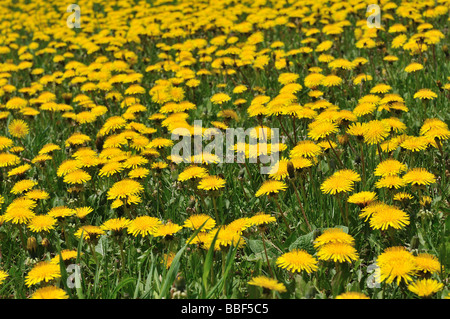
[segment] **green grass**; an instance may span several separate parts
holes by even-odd
[[[116,237],[108,233],[91,242],[79,240],[74,234],[81,225],[100,225],[109,219],[127,215],[123,208],[112,209],[106,194],[114,183],[127,177],[128,169],[109,178],[98,177],[100,166],[85,169],[93,179],[84,185],[81,192],[68,192],[69,187],[56,173],[59,165],[73,154],[77,147],[65,147],[65,140],[76,131],[91,136],[91,141],[82,146],[98,151],[96,143],[97,133],[107,118],[125,113],[119,101],[107,100],[102,92],[98,94],[85,93],[99,105],[106,105],[109,111],[90,124],[81,124],[63,117],[63,112],[42,111],[36,116],[25,116],[15,109],[7,118],[0,120],[0,135],[11,138],[16,146],[25,147],[20,154],[21,164],[29,163],[46,143],[55,143],[62,149],[54,152],[50,161],[33,164],[23,177],[7,177],[8,168],[0,168],[0,194],[4,199],[0,212],[4,213],[7,207],[16,197],[10,191],[14,184],[23,178],[36,180],[39,188],[51,194],[49,200],[39,200],[34,213],[45,214],[54,206],[93,207],[93,212],[81,220],[73,216],[64,221],[65,238],[59,225],[47,234],[33,234],[25,226],[4,222],[0,225],[0,268],[10,275],[0,286],[0,298],[27,298],[43,284],[27,287],[23,281],[38,260],[50,260],[64,249],[75,249],[80,253],[76,261],[81,270],[80,287],[68,288],[66,267],[72,262],[61,264],[61,278],[53,283],[66,291],[70,298],[140,298],[333,298],[346,291],[359,291],[372,298],[416,298],[404,285],[382,283],[380,288],[368,288],[367,281],[372,275],[367,269],[387,247],[405,246],[414,254],[425,251],[437,257],[443,268],[432,276],[446,287],[433,297],[442,298],[448,295],[450,258],[449,185],[449,143],[443,140],[443,155],[435,148],[413,153],[399,147],[394,152],[381,154],[383,159],[391,157],[406,163],[409,168],[424,167],[437,177],[437,182],[419,191],[411,186],[401,188],[415,197],[403,209],[410,215],[411,224],[392,233],[375,230],[358,217],[361,208],[345,202],[349,194],[338,196],[324,195],[319,186],[340,167],[332,150],[325,151],[311,168],[298,173],[294,181],[312,229],[307,229],[292,185],[287,181],[288,188],[279,194],[278,202],[291,229],[286,228],[275,202],[266,196],[255,197],[255,193],[268,176],[260,174],[259,164],[225,163],[205,166],[211,175],[221,174],[226,180],[226,187],[216,193],[216,207],[219,217],[218,224],[226,225],[239,218],[250,217],[261,211],[277,216],[277,222],[266,226],[263,242],[260,231],[254,227],[248,229],[241,235],[246,244],[243,248],[229,247],[214,251],[185,243],[194,233],[186,227],[169,239],[133,237],[125,232]],[[365,13],[364,9],[347,16],[350,25],[339,38],[317,33],[317,41],[332,40],[334,45],[329,54],[351,60],[362,56],[370,62],[351,71],[338,70],[337,74],[345,80],[339,87],[323,88],[325,99],[344,110],[353,110],[363,96],[370,94],[370,89],[380,82],[392,86],[392,92],[402,96],[409,111],[396,113],[378,111],[360,118],[360,123],[396,116],[407,126],[406,134],[417,137],[425,119],[437,118],[449,125],[449,90],[439,90],[437,82],[448,83],[449,58],[448,15],[426,20],[446,35],[436,46],[434,59],[431,47],[421,55],[390,47],[394,34],[379,31],[379,39],[385,43],[374,49],[359,49],[355,47],[354,27]],[[193,89],[184,86],[187,100],[195,104],[197,108],[189,112],[189,123],[201,118],[204,127],[217,119],[219,110],[234,109],[240,120],[228,122],[229,126],[248,128],[259,125],[258,119],[248,117],[247,109],[252,99],[261,93],[254,88],[260,87],[273,99],[283,86],[278,82],[278,75],[287,72],[299,73],[302,86],[309,67],[321,66],[325,75],[331,73],[326,63],[318,62],[318,52],[287,57],[291,64],[288,69],[276,70],[272,52],[269,64],[262,70],[247,66],[225,66],[230,70],[240,70],[232,75],[213,74],[199,77],[201,84]],[[128,208],[134,216],[149,215],[181,225],[193,213],[205,213],[216,219],[213,198],[207,193],[198,191],[191,184],[178,182],[177,177],[189,164],[176,165],[163,158],[171,153],[166,148],[156,160],[168,161],[169,167],[159,172],[153,171],[140,181],[146,190],[141,194],[142,203]],[[360,258],[356,262],[337,265],[332,262],[320,262],[318,271],[312,274],[293,274],[276,266],[276,258],[294,249],[303,249],[312,254],[316,253],[313,242],[323,229],[341,227],[355,238],[355,246]],[[161,61],[159,43],[173,45],[190,39],[203,38],[209,40],[222,33],[216,29],[197,32],[184,38],[164,38],[141,35],[141,44],[133,42],[124,44],[122,49],[137,53],[138,61],[129,68],[143,75],[142,84],[148,91],[158,80],[176,77],[176,71],[146,72],[148,66]],[[52,63],[53,54],[36,55],[36,50],[29,50],[33,55],[33,68],[44,68],[44,74],[65,72],[64,65],[70,60],[90,64],[102,54],[112,61],[117,58],[101,44],[101,50],[89,55],[84,48],[72,50],[74,56],[63,63]],[[286,51],[305,46],[301,41],[308,37],[301,30],[283,25],[261,30],[265,40],[256,46],[258,51],[269,47],[274,41],[284,41]],[[372,174],[379,162],[376,146],[362,144],[365,160],[366,181],[356,183],[353,192],[375,190],[380,200],[393,205],[392,191],[374,189],[377,178]],[[330,139],[338,144],[338,151],[345,167],[363,174],[358,141],[351,135],[347,144],[340,145],[335,134]],[[269,127],[280,128],[280,120],[287,132],[299,141],[308,139],[308,125],[312,120],[297,120],[295,133],[291,117],[263,117],[262,123]],[[158,130],[150,137],[170,137],[168,130],[147,118],[157,112],[162,105],[154,103],[148,93],[139,97],[148,111],[136,114],[136,121]],[[272,276],[287,287],[286,293],[267,292],[246,283],[257,275]],[[55,93],[57,103],[63,103],[63,93],[82,94],[81,85],[70,84],[70,78],[56,84],[48,83],[40,90]],[[28,70],[18,70],[7,81],[18,89],[31,86],[40,76],[31,75]],[[23,139],[13,138],[8,130],[9,123],[16,118],[23,119],[29,125],[30,133]],[[412,97],[421,88],[430,88],[439,95],[435,100],[423,102]],[[233,99],[222,106],[212,104],[209,98],[217,92],[227,92]],[[408,38],[416,32],[417,23],[404,18],[399,21],[384,20],[386,30],[395,22],[408,25]],[[22,28],[16,41],[19,46],[30,45],[33,35]],[[0,97],[1,108],[11,97],[36,98],[41,92],[29,96],[17,91]],[[413,61],[419,61],[426,67],[415,75],[402,71]],[[360,73],[371,75],[374,80],[355,86],[351,80]],[[10,53],[2,54],[2,60],[18,64],[20,54],[13,48]],[[307,87],[296,94],[301,105],[311,102]],[[279,157],[288,157],[294,143],[280,130],[287,148]],[[211,64],[197,61],[188,67],[195,71],[205,68],[213,72]],[[170,251],[177,253],[169,269],[165,267],[164,254]],[[421,194],[431,196],[432,202],[426,210],[419,204]],[[241,94],[233,94],[232,89],[240,83],[249,86],[249,90]],[[39,49],[64,40],[51,38],[47,41],[39,40]],[[38,243],[35,250],[27,249],[26,241],[34,236]],[[382,61],[386,54],[395,55],[400,59],[392,64]],[[177,57],[178,51],[173,48],[166,52],[174,61]],[[75,103],[71,103],[76,114],[87,109]],[[232,105],[237,98],[247,99],[247,103],[241,106]],[[123,93],[128,85],[116,85],[113,90]],[[134,154],[139,153],[126,144],[122,149]],[[249,34],[238,34],[239,42],[245,42]],[[349,223],[342,218],[344,209],[348,211]],[[44,247],[41,243],[46,237],[51,245]],[[57,54],[64,54],[66,48],[56,49]],[[341,125],[339,134],[345,134],[345,128]],[[244,21],[245,14],[237,20]],[[390,137],[400,135],[392,132]],[[105,12],[102,5],[98,10]]]

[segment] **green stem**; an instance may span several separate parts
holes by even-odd
[[[298,190],[293,181],[294,180],[290,180],[291,183],[295,191],[295,194],[300,207],[302,212],[303,217],[306,223],[309,230],[310,231],[312,231],[312,229],[309,222],[305,212],[304,208],[302,204]]]
[[[262,241],[265,254],[266,259],[269,272],[272,278],[274,278],[274,277],[271,266],[270,265],[265,241],[264,230],[261,230]]]
[[[330,147],[335,155],[338,161],[341,168],[343,169],[344,167],[344,165],[336,151],[333,146],[328,136],[326,138],[330,146]]]
[[[280,206],[277,198],[274,198],[274,200],[281,216],[284,222],[286,227],[289,234],[291,234],[292,231],[291,230],[287,221],[286,217],[285,217],[283,212]]]

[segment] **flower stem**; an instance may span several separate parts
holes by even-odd
[[[288,234],[291,234],[291,230],[287,221],[286,217],[285,217],[283,212],[280,206],[277,198],[274,199],[274,200],[276,204],[284,222],[288,232],[290,233]]]
[[[290,180],[291,183],[295,191],[296,196],[303,215],[303,217],[306,223],[309,230],[310,231],[312,231],[312,229],[310,225],[307,217],[303,206],[302,204],[298,190],[293,181],[294,180]]]
[[[328,142],[338,161],[340,166],[342,167],[340,168],[344,168],[344,165],[336,151],[333,146],[328,136],[326,137]]]
[[[269,272],[272,278],[274,277],[270,264],[267,251],[265,240],[264,231],[265,230],[261,229],[262,242],[263,244],[265,255]]]
[[[363,143],[360,143],[361,155],[362,171],[362,182],[363,188],[365,185],[366,177],[365,160],[363,148]]]

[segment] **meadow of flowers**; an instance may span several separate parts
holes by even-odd
[[[75,0],[0,1],[0,299],[107,299],[111,298],[194,299],[374,299],[449,298],[450,236],[449,110],[450,102],[449,0],[414,0],[378,1],[379,15],[373,19],[367,9],[372,0],[278,0],[78,1],[74,9],[66,10]],[[213,151],[186,157],[172,151],[176,143],[171,134],[181,127],[193,140],[210,128],[224,133],[231,128],[279,130],[281,139],[262,142],[253,150],[247,140],[235,143],[230,149],[245,160],[224,163]],[[278,155],[278,161],[270,166],[269,174],[262,174],[259,155]],[[367,21],[381,19],[376,28]],[[202,120],[200,132],[192,123]]]

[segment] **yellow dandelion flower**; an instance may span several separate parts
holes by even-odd
[[[430,273],[432,274],[440,271],[441,269],[441,265],[437,257],[433,255],[426,253],[420,253],[415,257],[415,261],[417,266],[417,270],[423,273]]]
[[[263,195],[270,195],[278,193],[287,189],[287,185],[283,182],[282,181],[270,180],[266,180],[261,186],[258,190],[254,196],[259,197]]]
[[[154,234],[155,237],[165,237],[172,236],[176,233],[180,231],[183,227],[177,224],[170,222],[167,223],[159,225],[157,229]]]
[[[37,289],[31,296],[30,299],[68,299],[69,297],[67,293],[62,289],[55,286],[48,286]]]
[[[75,237],[84,239],[85,240],[90,240],[94,238],[97,238],[102,235],[105,234],[104,230],[99,227],[100,226],[88,225],[84,225],[86,226],[81,226],[74,234]]]
[[[215,220],[209,216],[204,214],[196,214],[191,216],[186,220],[185,221],[183,227],[189,228],[194,230],[198,229],[203,225],[202,229],[200,230],[203,232],[210,230],[214,228],[216,224]]]
[[[56,224],[57,220],[54,218],[48,215],[37,215],[30,220],[27,226],[32,232],[48,232],[53,229]]]
[[[29,132],[29,127],[27,123],[22,120],[16,119],[15,119],[9,124],[8,128],[9,132],[13,137],[22,138],[26,136]]]
[[[296,249],[284,254],[277,258],[276,263],[279,267],[295,273],[296,272],[300,272],[305,271],[310,274],[318,269],[317,263],[319,262],[310,254],[304,250]]]
[[[314,247],[317,248],[330,243],[344,243],[350,245],[354,245],[355,241],[353,237],[347,233],[345,232],[340,228],[330,228],[325,230],[322,234],[315,239],[314,243]]]
[[[146,216],[140,216],[130,221],[130,222],[127,229],[127,232],[135,237],[139,235],[144,236],[142,237],[149,235],[154,235],[161,224],[162,224],[160,220],[154,217]]]
[[[443,283],[439,283],[437,280],[433,279],[428,279],[424,278],[412,283],[408,285],[408,290],[409,290],[414,293],[420,297],[428,297],[436,293],[444,288],[444,287]]]
[[[250,285],[261,287],[268,290],[276,291],[280,293],[286,292],[287,290],[284,284],[280,283],[275,279],[270,278],[263,276],[256,276],[258,277],[254,277],[247,283]]]
[[[368,296],[362,293],[358,292],[346,292],[341,294],[337,296],[336,295],[336,299],[370,299]]]
[[[198,189],[207,190],[217,190],[225,187],[226,181],[222,178],[218,176],[207,176],[205,177],[204,177],[200,180],[198,185]]]
[[[13,194],[19,194],[29,190],[36,185],[37,185],[37,182],[32,180],[23,180],[16,182],[10,192]]]
[[[403,178],[404,182],[408,184],[415,185],[428,185],[432,184],[436,182],[436,178],[435,175],[429,172],[424,168],[414,168],[410,170],[403,176]]]
[[[124,180],[117,182],[112,186],[108,192],[108,199],[123,199],[128,197],[132,195],[137,195],[141,193],[144,189],[142,185],[138,182],[131,179],[124,179]]]
[[[35,265],[30,271],[25,278],[25,284],[29,287],[37,284],[41,282],[48,282],[54,279],[61,277],[60,270],[60,266],[49,262],[43,261]]]
[[[377,258],[376,264],[378,265],[379,269],[375,275],[377,279],[381,282],[385,281],[389,284],[395,280],[398,285],[402,280],[407,283],[413,280],[412,276],[416,274],[417,268],[415,261],[415,257],[408,251],[404,247],[398,246],[386,248]]]
[[[421,89],[415,93],[413,97],[416,98],[423,100],[432,100],[436,98],[437,98],[437,94],[431,90],[429,89]]]
[[[321,245],[317,253],[318,259],[321,260],[339,262],[349,262],[358,260],[359,256],[355,248],[351,245],[344,243],[339,242],[333,243],[334,242],[323,245]]]

